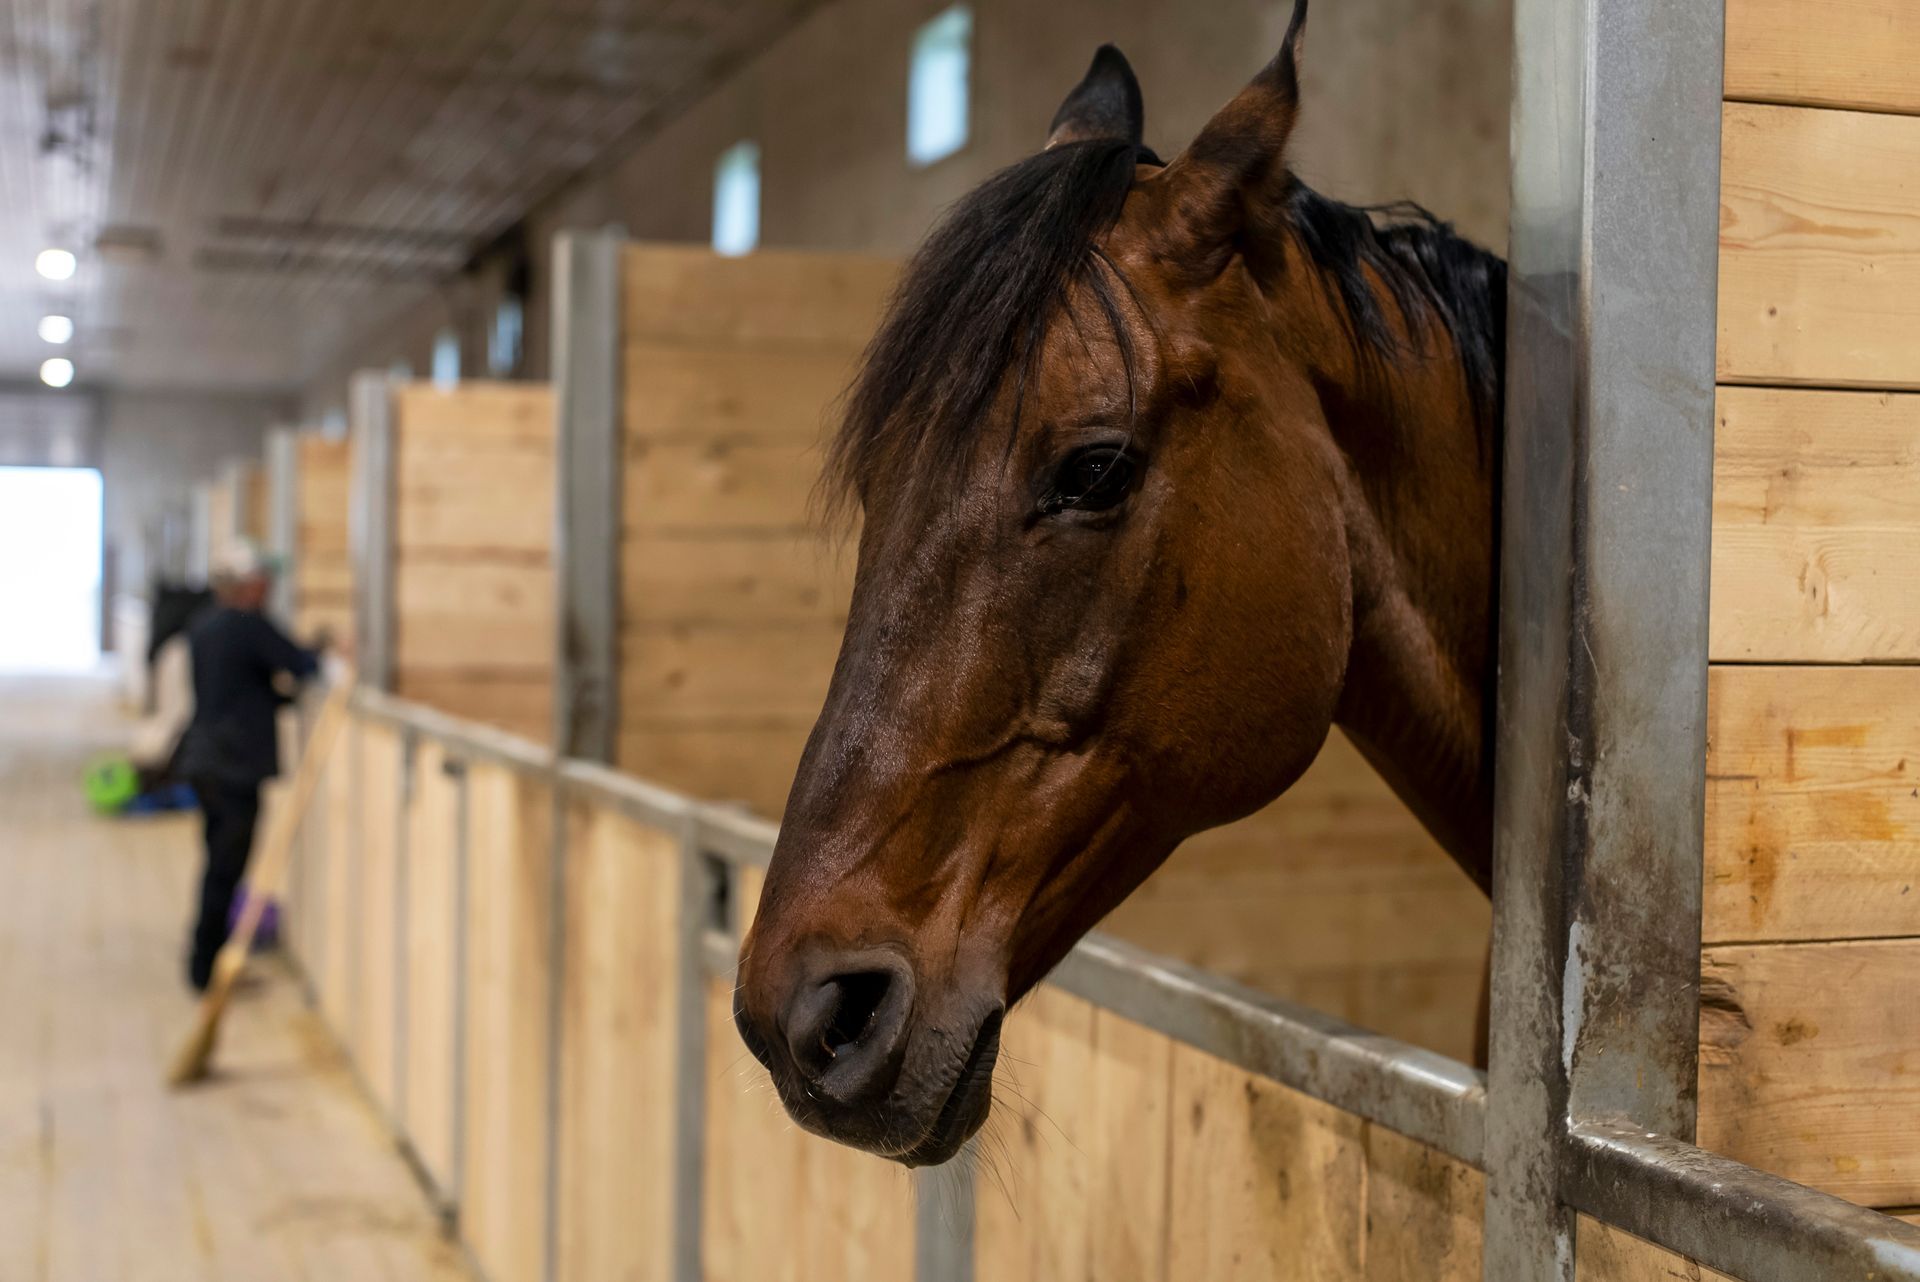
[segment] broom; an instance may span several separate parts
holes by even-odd
[[[291,861],[296,831],[318,785],[321,771],[345,720],[352,681],[343,673],[324,700],[286,798],[272,813],[264,847],[248,882],[248,893],[235,928],[217,956],[209,983],[198,1008],[195,1026],[175,1056],[168,1073],[168,1084],[176,1088],[204,1078],[208,1073],[220,1023],[243,970],[267,903],[282,888]]]

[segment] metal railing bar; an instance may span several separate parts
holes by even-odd
[[[359,685],[352,696],[353,707],[371,719],[400,728],[412,728],[439,741],[462,756],[494,761],[523,771],[552,772],[557,761],[551,749],[505,731],[471,722],[365,685]]]

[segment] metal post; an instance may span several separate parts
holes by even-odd
[[[1502,528],[1496,813],[1495,928],[1484,1277],[1501,1282],[1572,1282],[1575,1242],[1563,1182],[1572,1123],[1604,1117],[1679,1139],[1692,1138],[1696,1080],[1721,73],[1722,0],[1516,0],[1507,410]]]
[[[366,685],[389,691],[394,688],[394,567],[393,526],[395,505],[394,442],[391,390],[386,373],[364,370],[353,377],[351,389],[354,473],[350,509],[350,537],[359,681]]]
[[[971,1152],[966,1159],[949,1167],[924,1169],[915,1173],[915,1249],[914,1282],[974,1282],[974,1257],[975,1197],[978,1168]],[[968,1141],[970,1149],[978,1143],[977,1139]]]
[[[292,628],[298,596],[298,574],[297,537],[299,490],[299,463],[298,434],[295,429],[282,427],[271,430],[266,439],[265,454],[268,494],[268,527],[265,533],[266,552],[278,563],[270,603],[271,612],[284,627]]]
[[[557,492],[555,544],[558,620],[554,706],[556,750],[563,756],[599,762],[614,760],[617,728],[621,505],[620,257],[622,238],[611,232],[561,234],[556,243],[553,367],[557,375]]]

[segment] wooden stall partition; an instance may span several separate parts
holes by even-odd
[[[1920,969],[1920,666],[1920,554],[1920,394],[1920,334],[1920,81],[1912,74],[1920,21],[1911,5],[1873,0],[1813,5],[1777,0],[1729,0],[1723,147],[1719,379],[1715,465],[1699,1139],[1704,1146],[1792,1179],[1882,1209],[1920,1205],[1920,1012],[1909,990]]]
[[[347,1044],[362,1079],[379,1110],[390,1117],[396,1115],[396,1034],[400,976],[396,893],[399,873],[402,744],[399,730],[382,722],[366,721],[360,725],[354,763],[356,794],[349,824],[356,847],[357,892],[351,902],[349,929],[358,976],[354,1018],[345,1027]]]
[[[213,572],[230,556],[238,519],[232,487],[221,477],[196,486],[196,504],[205,510],[206,563],[199,568],[210,582]]]
[[[358,718],[347,721],[326,764],[323,795],[325,818],[322,827],[324,882],[320,889],[321,927],[316,936],[321,962],[317,983],[322,1013],[337,1036],[346,1037],[357,1019],[360,968],[356,910],[360,895],[362,848],[358,836],[358,763],[361,729]]]
[[[450,761],[443,746],[424,735],[416,740],[411,757],[405,825],[402,920],[402,1022],[405,1040],[395,1117],[434,1187],[444,1196],[453,1188],[456,1126],[453,1083],[456,1077],[457,986],[459,882],[462,786],[459,776],[465,765]]]
[[[496,763],[475,761],[468,766],[469,821],[465,1037],[461,1052],[465,1085],[460,1182],[462,1232],[490,1282],[536,1282],[544,1276],[548,1109],[548,1024],[550,1012],[553,868],[551,842],[553,800],[550,785]]]
[[[904,1168],[799,1131],[783,1112],[764,1070],[744,1049],[732,1019],[732,982],[718,977],[708,983],[706,1118],[702,1244],[705,1282],[893,1282],[914,1276],[915,1200],[912,1181]],[[761,877],[757,871],[742,871],[741,897],[748,916],[760,897]]]
[[[557,1159],[557,1276],[582,1282],[666,1282],[671,1276],[676,1201],[674,1175],[677,1093],[681,878],[680,839],[603,806],[575,800],[568,803]]]
[[[621,558],[619,765],[711,801],[740,801],[763,815],[778,817],[807,733],[820,708],[844,626],[853,560],[852,547],[814,525],[809,503],[820,469],[819,449],[833,404],[850,379],[898,271],[895,260],[863,256],[766,251],[735,259],[684,246],[634,244],[622,251],[621,363],[624,506]]]
[[[1473,1168],[1061,992],[1044,986],[1008,1020],[1001,1063],[1005,1081],[982,1153],[976,1192],[976,1276],[1015,1282],[1094,1277],[1104,1282],[1173,1282],[1188,1278],[1392,1282],[1478,1282],[1484,1181]]]
[[[551,741],[553,658],[556,631],[552,557],[554,514],[554,418],[552,390],[539,384],[475,382],[446,389],[427,384],[399,384],[392,393],[394,691],[404,697],[544,743]]]
[[[353,637],[352,578],[348,534],[351,481],[351,442],[345,438],[336,439],[304,432],[295,439],[295,468],[292,626],[297,637],[308,640],[325,632],[342,641]]]

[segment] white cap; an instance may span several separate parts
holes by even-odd
[[[242,582],[270,573],[268,564],[252,540],[236,539],[222,553],[213,569],[213,577],[218,582]]]

